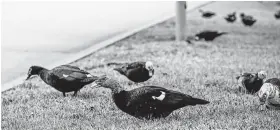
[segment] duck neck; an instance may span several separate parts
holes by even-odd
[[[113,95],[118,94],[123,91],[124,91],[124,88],[122,86],[118,85],[119,86],[116,86],[112,88],[111,89]]]
[[[38,72],[38,74],[41,78],[42,80],[47,81],[48,73],[49,70],[45,68],[42,67]]]
[[[48,69],[41,67],[39,71],[38,69],[38,75],[44,74],[44,73],[48,72]]]

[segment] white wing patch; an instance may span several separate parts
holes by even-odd
[[[90,74],[85,75],[88,77],[94,77]]]
[[[69,76],[70,75],[63,74],[63,78],[64,76],[65,78]]]
[[[157,97],[156,96],[152,96],[153,99],[155,100],[156,99],[161,101],[165,98],[166,94],[165,92],[161,91],[160,90],[161,94],[161,95]]]

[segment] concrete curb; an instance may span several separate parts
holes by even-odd
[[[91,54],[99,50],[104,48],[117,42],[140,31],[148,28],[157,24],[165,21],[175,16],[175,14],[173,13],[169,15],[153,21],[147,24],[136,28],[120,34],[109,39],[101,42],[90,47],[84,50],[77,53],[73,56],[66,59],[61,60],[53,64],[46,66],[46,68],[53,68],[60,65],[64,64],[68,64],[74,62]],[[1,87],[1,92],[3,92],[12,88],[22,83],[24,83],[26,76],[20,76],[14,80],[4,84]],[[188,10],[188,12],[212,3],[211,1],[206,1],[197,6]],[[175,13],[175,10],[174,11]]]

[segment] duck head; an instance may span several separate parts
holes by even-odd
[[[28,71],[26,80],[27,80],[33,75],[38,75],[40,71],[44,69],[43,67],[37,66],[32,66],[28,69],[30,70]]]
[[[147,61],[145,64],[145,68],[149,71],[149,76],[152,77],[154,73],[154,69],[153,64],[151,61]]]
[[[126,69],[126,67],[125,66],[118,68],[116,68],[112,69],[120,73],[121,74],[125,75]]]
[[[111,79],[107,77],[102,77],[100,78],[96,81],[94,82],[96,83],[98,87],[102,87],[106,88],[111,89],[113,93],[117,93],[123,90],[123,89],[117,81],[113,79]]]
[[[257,73],[258,78],[263,80],[264,79],[266,78],[267,74],[265,71],[261,71]]]

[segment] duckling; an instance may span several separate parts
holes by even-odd
[[[280,19],[280,10],[278,11],[274,14],[274,15],[276,19]]]

